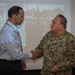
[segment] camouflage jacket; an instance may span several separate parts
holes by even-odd
[[[56,37],[55,37],[51,31],[48,32],[43,38],[40,42],[40,44],[34,49],[37,50],[38,54],[38,58],[42,56],[44,57],[43,63],[43,67],[41,72],[42,74],[43,75],[72,75],[72,71],[71,70],[75,63],[75,37],[70,33],[65,30],[64,29],[64,33]],[[58,71],[54,73],[51,72],[50,70],[51,70],[53,66],[57,66],[58,67]]]

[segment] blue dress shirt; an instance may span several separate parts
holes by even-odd
[[[11,23],[12,22],[7,21],[6,23],[2,28],[0,32],[0,59],[13,60],[25,60],[31,58],[32,56],[31,52],[28,53],[24,53],[22,50],[21,38],[20,37],[17,32],[18,31],[18,27]]]

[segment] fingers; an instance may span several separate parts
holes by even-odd
[[[54,66],[51,70],[51,72],[56,72],[58,70],[57,66]]]
[[[23,71],[26,70],[26,65],[25,61],[20,62],[22,63],[22,69]]]
[[[37,56],[37,51],[33,50],[31,50],[32,55],[32,59],[35,60],[36,60]]]

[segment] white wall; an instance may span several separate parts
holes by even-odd
[[[75,0],[71,0],[71,31],[75,36]]]

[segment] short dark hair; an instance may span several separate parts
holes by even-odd
[[[61,14],[59,14],[55,17],[60,17],[61,18],[60,23],[64,25],[63,26],[66,30],[67,25],[67,21],[66,17],[65,17]]]
[[[11,16],[15,14],[16,15],[18,15],[20,10],[24,10],[20,7],[18,6],[15,6],[11,7],[8,11],[8,17],[13,17]]]

